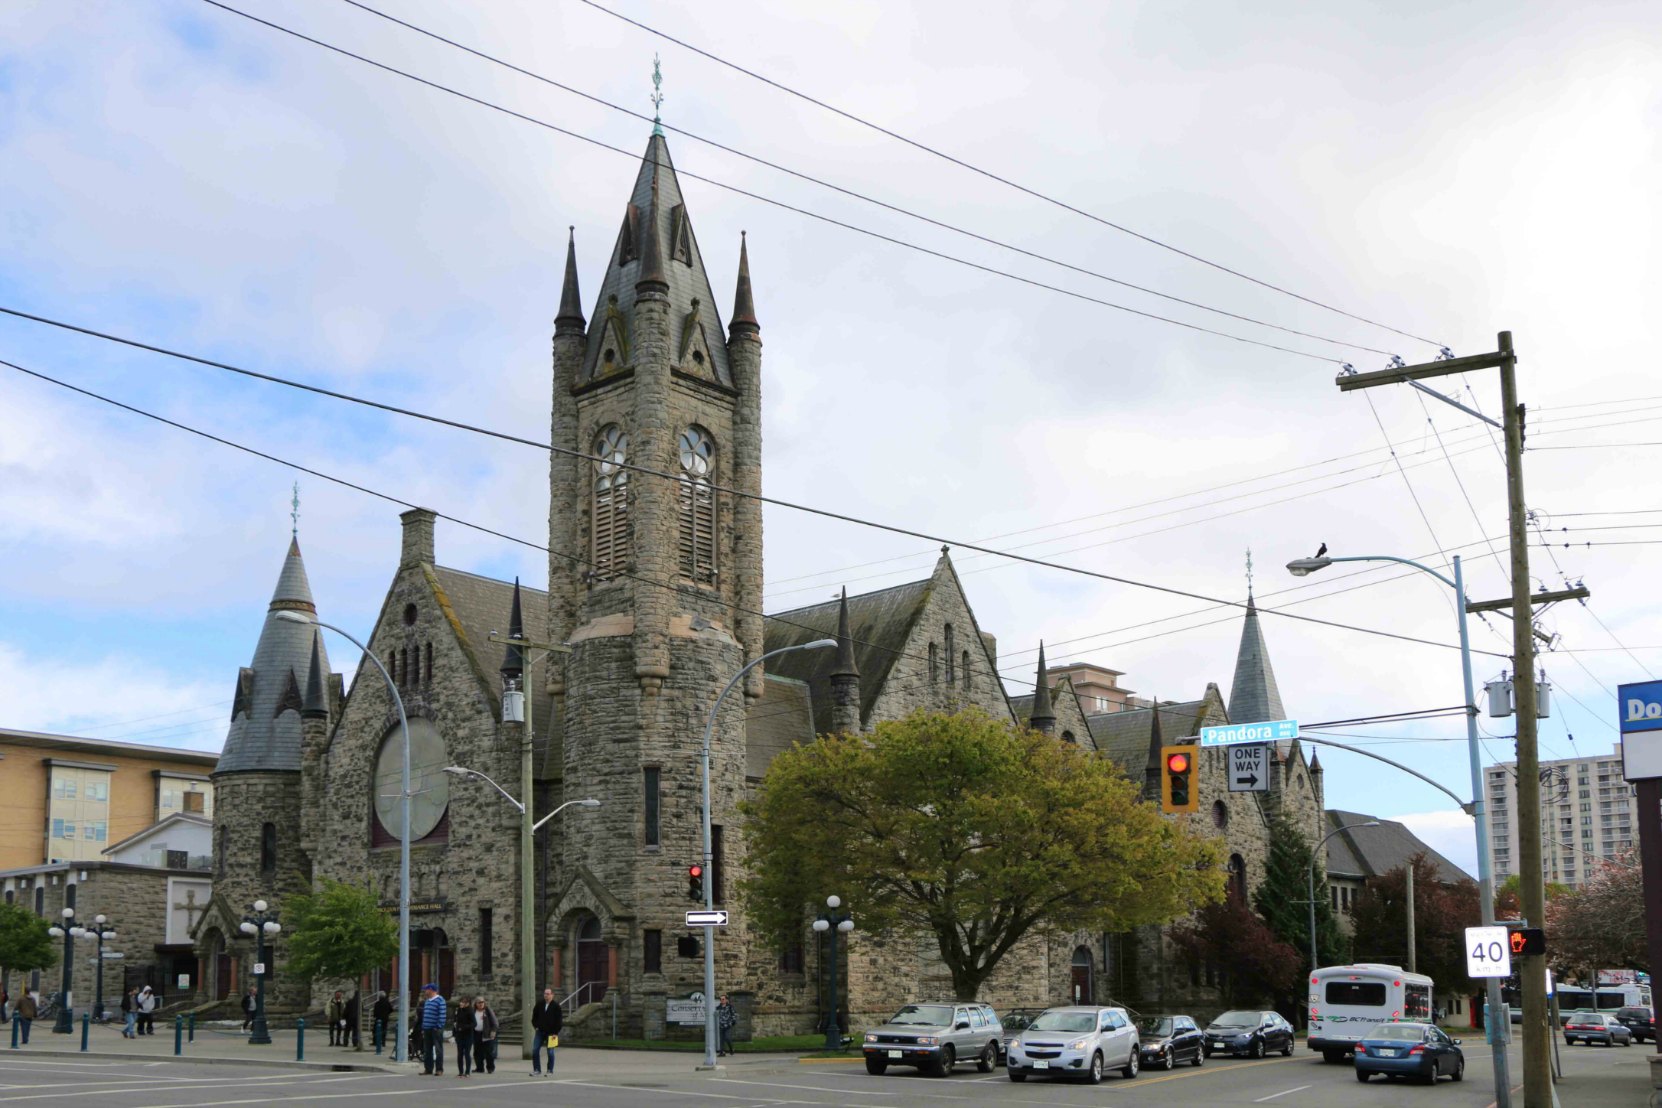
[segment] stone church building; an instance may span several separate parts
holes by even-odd
[[[438,565],[433,511],[404,512],[400,558],[368,643],[399,689],[412,732],[412,951],[406,987],[437,980],[448,994],[486,992],[506,1017],[516,1010],[520,984],[519,813],[485,782],[444,772],[449,765],[485,773],[518,798],[524,743],[533,750],[532,810],[539,818],[567,799],[597,798],[598,809],[569,808],[534,838],[536,977],[567,1000],[568,1024],[579,1038],[590,1015],[609,1032],[614,999],[623,1035],[665,1035],[667,1003],[702,988],[702,954],[687,944],[688,865],[701,857],[699,749],[707,717],[726,681],[763,652],[831,636],[838,649],[794,652],[757,668],[722,704],[712,736],[713,887],[719,905],[731,898],[747,855],[739,807],[779,752],[822,733],[860,730],[918,709],[976,707],[1097,750],[1156,793],[1159,747],[1214,722],[1278,719],[1284,714],[1255,610],[1248,607],[1229,703],[1212,684],[1195,700],[1106,712],[1047,675],[1042,650],[1032,696],[1009,698],[998,675],[997,639],[980,627],[947,551],[927,579],[763,617],[762,518],[761,491],[762,342],[742,240],[731,316],[724,325],[664,137],[654,130],[632,187],[599,289],[585,317],[571,242],[553,332],[548,591],[544,592]],[[400,730],[386,682],[366,659],[347,685],[330,670],[321,632],[282,613],[317,614],[297,540],[289,547],[251,665],[238,672],[233,717],[216,774],[214,902],[195,930],[207,998],[236,997],[254,958],[238,924],[256,898],[273,905],[324,877],[371,886],[389,912],[398,904]],[[1174,961],[1158,927],[1133,934],[1036,937],[1006,959],[983,998],[1000,1005],[1059,1003],[1073,998],[1217,1008],[1216,994]],[[743,1034],[809,1030],[818,1023],[825,970],[814,932],[783,951],[749,932],[741,910],[716,939],[718,988],[735,998]],[[1321,813],[1321,772],[1295,742],[1277,746],[1270,794],[1228,794],[1221,757],[1201,757],[1197,826],[1228,840],[1233,887],[1243,896],[1262,873],[1268,812],[1283,804],[1315,828]],[[856,1026],[910,999],[951,994],[931,938],[869,936],[855,929],[838,972],[846,1019]],[[271,1004],[293,1012],[316,1007],[337,984],[288,979],[279,935],[267,984]],[[503,718],[503,689],[525,679],[535,734]],[[492,644],[492,631],[569,649],[553,654]],[[368,984],[391,986],[392,965]]]

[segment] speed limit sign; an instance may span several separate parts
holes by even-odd
[[[1465,928],[1465,943],[1468,974],[1471,978],[1508,977],[1511,972],[1508,928],[1501,926],[1479,926]]]

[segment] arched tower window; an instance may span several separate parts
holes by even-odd
[[[956,684],[957,677],[954,629],[952,623],[946,623],[944,629],[944,646],[947,684]]]
[[[682,430],[679,441],[680,478],[678,482],[679,552],[680,575],[696,582],[713,584],[716,579],[715,505],[712,485],[715,461],[715,444],[707,432],[695,425]]]
[[[1228,869],[1227,890],[1230,900],[1239,904],[1246,904],[1248,893],[1246,875],[1246,869],[1243,857],[1239,853],[1230,855],[1228,863]]]
[[[938,682],[939,660],[939,651],[938,644],[931,642],[928,646],[928,678],[931,684]]]
[[[262,876],[269,877],[274,876],[277,866],[277,832],[275,824],[271,822],[267,822],[262,825],[261,842],[260,868]]]
[[[628,481],[629,471],[623,467],[627,461],[628,437],[618,425],[611,424],[602,428],[594,441],[592,452],[595,456],[592,513],[592,541],[593,571],[598,578],[609,578],[623,571],[627,565],[629,553]]]
[[[432,644],[429,640],[424,647],[426,681],[431,682],[433,675],[433,649]]]
[[[964,687],[967,689],[972,686],[972,677],[969,651],[965,650],[961,656],[961,666],[962,670]]]

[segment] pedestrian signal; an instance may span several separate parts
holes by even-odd
[[[1539,928],[1515,928],[1509,930],[1509,943],[1512,956],[1532,956],[1545,955],[1546,945],[1544,930]]]
[[[688,895],[690,900],[702,904],[704,900],[704,867],[700,864],[694,864],[688,867]]]
[[[1161,784],[1160,795],[1162,811],[1167,813],[1194,812],[1198,810],[1198,798],[1193,779],[1198,750],[1195,745],[1163,746],[1161,761]]]

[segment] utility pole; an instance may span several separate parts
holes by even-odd
[[[1409,973],[1417,973],[1414,866],[1411,859],[1405,866],[1406,937],[1407,953],[1407,969]]]

